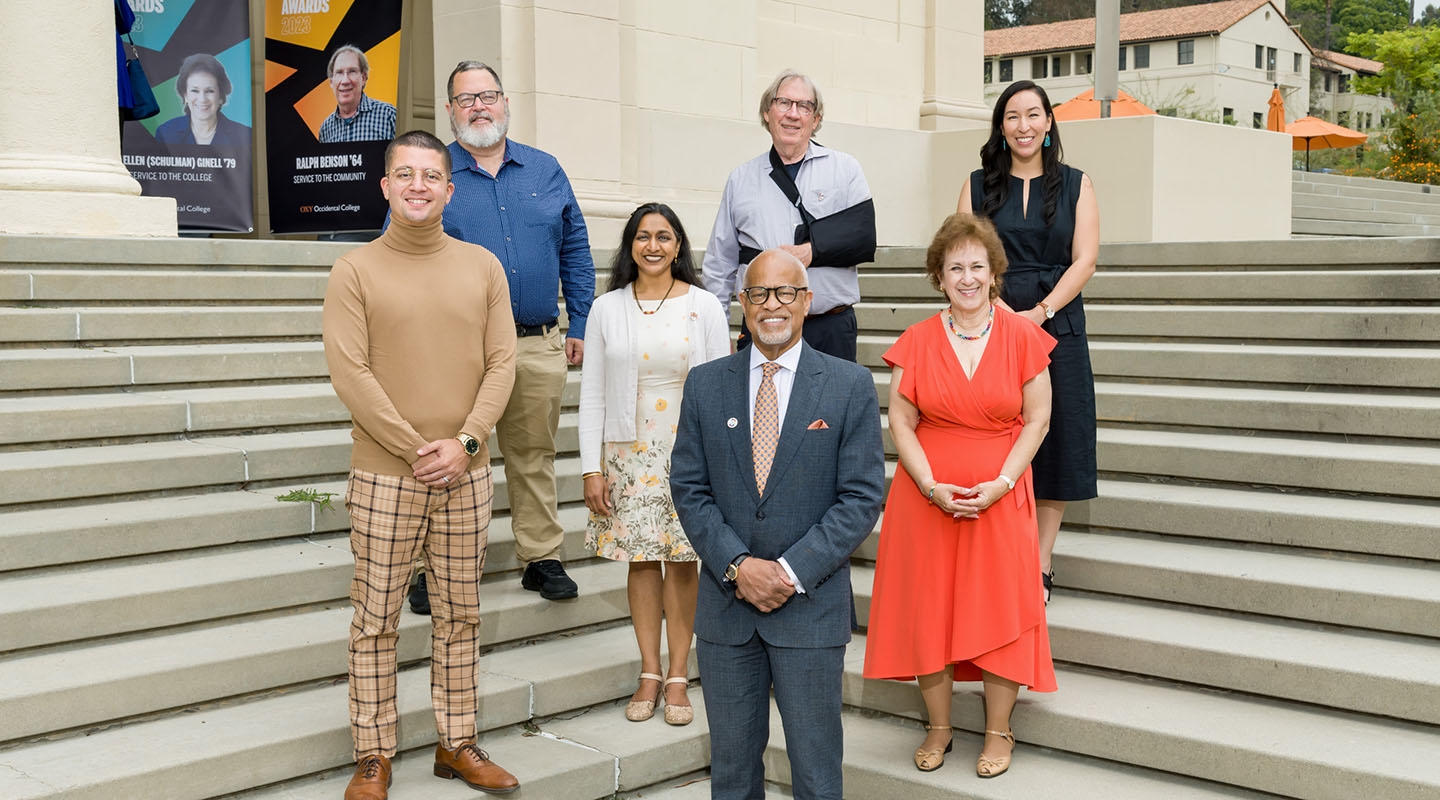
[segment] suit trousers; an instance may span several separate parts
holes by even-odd
[[[518,338],[514,387],[506,409],[497,425],[498,444],[503,458],[510,513],[517,557],[523,563],[558,558],[564,534],[558,519],[555,470],[556,438],[567,369],[563,335],[557,324],[543,335]]]
[[[765,796],[763,758],[770,732],[770,693],[772,685],[786,740],[793,796],[797,800],[840,800],[843,796],[843,734],[841,722],[842,688],[845,646],[822,648],[787,648],[766,643],[758,633],[743,645],[735,646],[697,640],[696,652],[710,732],[712,800],[762,800]],[[789,602],[805,602],[795,597]]]
[[[375,752],[392,758],[397,750],[397,645],[399,620],[414,559],[423,552],[428,566],[428,587],[432,611],[431,695],[439,740],[451,749],[475,737],[478,696],[479,624],[479,584],[485,560],[492,496],[491,472],[488,464],[472,470],[442,489],[432,489],[411,476],[393,476],[352,469],[345,499],[351,520],[351,545],[356,564],[350,594],[354,608],[349,641],[349,705],[356,760]]]

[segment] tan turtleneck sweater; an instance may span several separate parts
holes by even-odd
[[[507,283],[499,260],[485,248],[445,236],[439,221],[424,227],[409,226],[396,217],[381,238],[347,253],[336,262],[329,276],[323,310],[324,347],[334,389],[354,418],[352,467],[383,474],[409,476],[424,444],[466,433],[482,443],[474,465],[488,462],[488,436],[508,403],[515,375],[516,336]]]

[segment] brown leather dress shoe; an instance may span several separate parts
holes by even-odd
[[[345,791],[344,800],[387,800],[389,787],[391,782],[391,764],[389,759],[382,755],[374,754],[362,757],[357,764],[356,770]]]
[[[453,751],[448,750],[441,744],[437,744],[434,768],[434,775],[444,778],[458,778],[470,787],[487,793],[502,794],[511,792],[519,788],[519,782],[512,774],[490,760],[487,753],[478,747],[473,741],[463,743]]]

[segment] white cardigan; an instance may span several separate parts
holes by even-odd
[[[635,416],[638,399],[638,366],[640,350],[637,333],[631,322],[629,306],[635,302],[632,284],[597,297],[591,306],[586,330],[578,426],[582,474],[601,470],[602,442],[632,442],[636,440]],[[727,355],[730,349],[728,320],[717,297],[696,285],[691,285],[685,296],[690,367]]]

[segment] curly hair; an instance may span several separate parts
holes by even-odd
[[[999,297],[1003,275],[1008,265],[1003,245],[993,224],[987,218],[965,213],[955,213],[945,219],[936,233],[926,253],[925,272],[933,288],[943,293],[941,281],[946,259],[954,249],[964,244],[972,242],[980,244],[986,251],[992,278],[989,294],[992,301]]]

